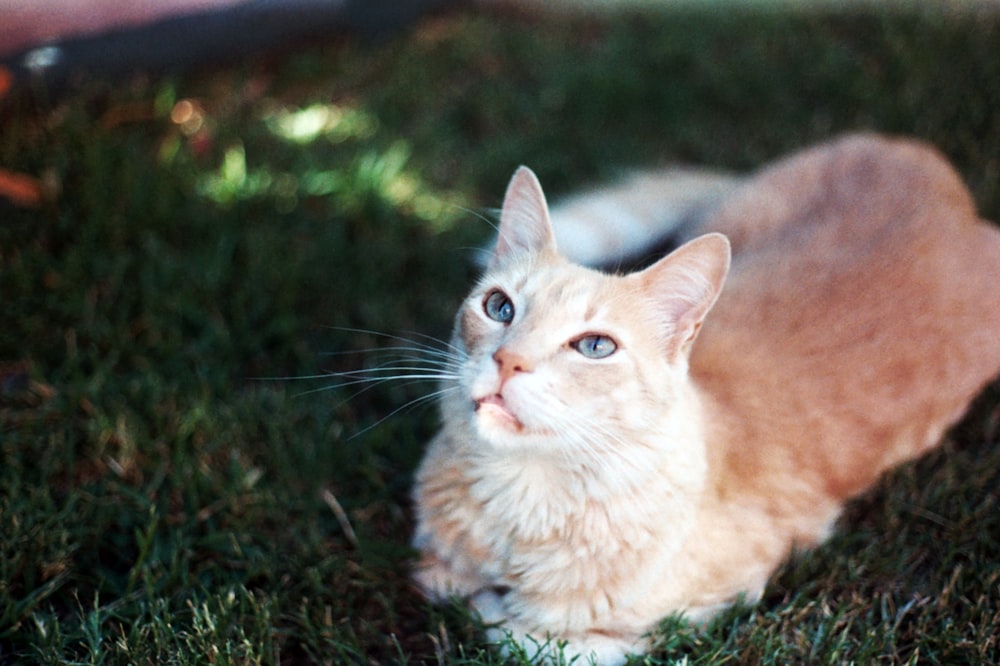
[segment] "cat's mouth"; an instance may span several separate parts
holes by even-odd
[[[475,400],[475,410],[481,419],[485,419],[503,428],[520,432],[524,430],[524,425],[507,406],[503,396],[499,394],[495,394]]]

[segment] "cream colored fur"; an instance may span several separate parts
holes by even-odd
[[[550,212],[559,253],[573,262],[592,267],[615,266],[641,257],[643,253],[706,217],[741,181],[736,176],[698,169],[672,168],[659,171],[635,174],[619,184],[595,189],[560,201]]]
[[[416,476],[416,581],[431,599],[466,596],[499,638],[509,634],[531,653],[552,657],[565,640],[567,653],[614,665],[647,648],[645,634],[675,610],[702,621],[742,594],[754,599],[792,548],[813,546],[827,536],[846,499],[870,487],[886,469],[931,448],[1000,367],[1000,230],[978,219],[968,192],[942,157],[923,144],[864,135],[848,137],[788,158],[734,187],[732,182],[707,183],[713,212],[697,226],[699,236],[646,270],[630,275],[608,275],[572,263],[558,252],[556,240],[593,227],[594,210],[561,215],[553,232],[541,188],[529,170],[517,171],[506,194],[497,248],[483,278],[459,310],[453,341],[459,376],[442,400],[443,424]],[[646,179],[641,187],[620,186],[612,192],[629,211],[642,210],[651,195],[665,208],[672,202]],[[594,340],[617,345],[612,354],[592,359],[579,350]]]

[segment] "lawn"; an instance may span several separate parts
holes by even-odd
[[[986,217],[1000,220],[1000,15],[924,9],[825,11],[750,10],[715,2],[653,12],[574,17],[465,10],[432,17],[378,43],[334,38],[198,72],[115,85],[91,80],[59,99],[22,90],[0,101],[0,168],[40,177],[46,194],[37,208],[0,204],[0,663],[102,664],[500,663],[477,639],[477,624],[458,608],[431,609],[408,584],[411,474],[437,424],[426,383],[339,387],[331,374],[378,366],[392,357],[393,335],[447,337],[454,308],[475,274],[469,251],[490,237],[489,217],[516,165],[531,165],[553,196],[644,165],[691,161],[744,170],[844,130],[871,129],[926,138],[954,160]],[[796,558],[775,576],[760,604],[732,610],[702,633],[667,619],[649,664],[997,663],[1000,653],[1000,391],[993,387],[933,455],[900,470],[850,508],[827,546]]]

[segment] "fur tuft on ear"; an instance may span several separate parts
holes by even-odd
[[[641,283],[643,288],[659,309],[669,340],[667,354],[673,359],[680,353],[686,358],[706,316],[718,298],[729,270],[731,256],[730,243],[724,235],[717,233],[710,233],[694,239],[635,276]]]
[[[504,200],[497,243],[491,259],[491,265],[510,257],[522,253],[555,250],[555,241],[545,197],[538,179],[528,167],[520,166],[508,185]]]

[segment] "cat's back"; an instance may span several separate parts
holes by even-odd
[[[703,228],[727,233],[734,246],[733,270],[721,298],[710,316],[692,356],[692,374],[729,420],[729,441],[741,443],[725,450],[731,468],[742,467],[748,478],[797,472],[814,478],[831,496],[845,496],[865,488],[886,467],[914,456],[937,441],[969,401],[1000,369],[1000,230],[978,218],[970,195],[953,169],[937,152],[920,143],[864,135],[851,137],[796,155],[759,174],[734,193]]]

